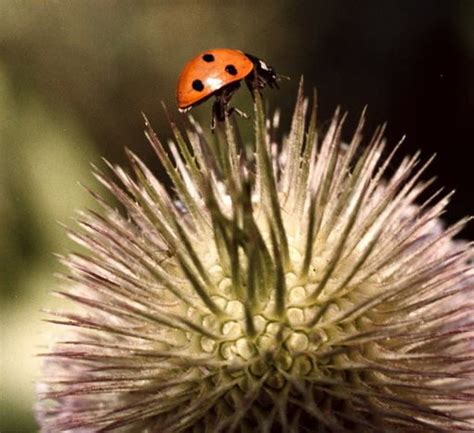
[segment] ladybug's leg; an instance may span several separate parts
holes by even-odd
[[[248,118],[248,115],[246,113],[235,107],[230,107],[229,104],[231,98],[234,92],[240,87],[240,84],[241,83],[237,82],[232,85],[225,88],[222,95],[224,100],[225,114],[228,116],[235,112],[236,113],[240,116],[244,118]]]
[[[233,112],[237,113],[240,117],[242,117],[246,119],[248,119],[249,116],[246,113],[235,107],[230,107],[227,112],[227,115],[230,116]]]
[[[212,132],[215,128],[217,122],[222,122],[225,120],[226,110],[226,105],[225,101],[223,101],[221,97],[216,97],[216,99],[213,104],[212,107],[212,113],[211,128]]]
[[[215,130],[216,124],[217,112],[216,114],[217,108],[217,101],[215,101],[212,106],[211,124],[211,130],[212,132]]]
[[[261,94],[262,89],[268,84],[271,88],[274,84],[275,83],[267,81],[264,77],[258,74],[257,71],[253,71],[252,73],[248,75],[245,79],[246,84],[252,96],[253,100],[255,100],[255,93],[258,92]]]
[[[248,89],[251,94],[253,99],[255,99],[255,91],[259,90],[258,80],[258,76],[257,75],[254,71],[245,78],[246,85]]]
[[[247,114],[240,110],[234,107],[230,107],[229,104],[231,98],[234,92],[240,87],[240,83],[237,82],[225,87],[218,92],[214,93],[216,98],[213,104],[212,113],[211,130],[215,130],[216,123],[217,121],[222,122],[225,120],[226,116],[230,116],[234,112],[235,112],[242,117],[248,118]]]
[[[228,100],[225,98],[223,93],[216,93],[216,99],[212,105],[212,111],[211,130],[215,131],[214,130],[216,126],[216,122],[224,122],[227,111]]]

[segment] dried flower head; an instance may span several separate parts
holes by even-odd
[[[474,322],[472,250],[469,244],[452,241],[465,220],[445,230],[439,220],[449,196],[415,205],[416,199],[429,183],[418,180],[425,166],[417,168],[418,155],[404,159],[389,177],[386,172],[395,151],[384,158],[383,128],[378,129],[366,147],[360,147],[363,119],[348,146],[341,143],[342,117],[336,113],[323,139],[318,138],[315,103],[306,122],[308,104],[300,88],[290,132],[281,144],[274,141],[278,115],[270,122],[265,117],[260,97],[256,95],[255,143],[242,146],[234,123],[228,120],[211,141],[192,118],[185,138],[173,124],[175,142],[169,143],[170,156],[148,124],[146,135],[175,187],[170,193],[132,152],[128,152],[134,175],[111,165],[116,181],[97,170],[96,177],[119,199],[126,211],[125,216],[95,195],[104,211],[82,213],[79,220],[80,229],[69,234],[90,252],[62,258],[68,268],[66,288],[60,293],[81,307],[78,312],[54,312],[51,322],[71,327],[71,331],[45,355],[44,377],[39,386],[38,418],[44,432],[76,431],[85,432],[437,432],[474,431]]]

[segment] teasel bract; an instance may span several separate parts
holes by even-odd
[[[227,119],[211,139],[191,117],[185,135],[171,122],[175,140],[165,148],[146,120],[146,134],[173,186],[167,190],[136,155],[127,150],[133,174],[109,164],[113,177],[96,168],[95,175],[124,207],[120,212],[93,192],[103,211],[81,213],[70,236],[89,252],[64,256],[66,285],[59,293],[80,307],[72,311],[50,312],[49,320],[70,330],[44,354],[43,378],[38,385],[37,416],[43,432],[77,431],[86,432],[439,432],[474,431],[474,323],[472,249],[468,243],[453,240],[466,220],[445,229],[439,218],[450,196],[436,193],[422,203],[419,196],[432,182],[420,180],[426,165],[419,165],[419,155],[405,158],[394,169],[393,156],[398,146],[387,149],[381,127],[362,145],[363,115],[350,143],[343,144],[340,133],[345,118],[337,110],[323,138],[317,128],[315,100],[311,110],[300,86],[289,134],[277,143],[278,114],[267,120],[259,94],[255,100],[255,141],[243,146],[234,119]]]

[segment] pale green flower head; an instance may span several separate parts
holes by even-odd
[[[166,189],[134,153],[128,152],[133,174],[110,164],[114,179],[97,170],[96,177],[120,200],[125,212],[120,212],[95,195],[103,211],[80,213],[78,229],[69,235],[88,250],[88,254],[72,254],[62,258],[68,269],[61,294],[81,308],[50,314],[57,332],[71,328],[45,355],[43,382],[39,383],[37,414],[43,432],[279,432],[474,432],[474,323],[472,246],[453,239],[466,221],[445,229],[439,219],[450,195],[418,203],[417,199],[430,183],[419,181],[425,165],[418,166],[418,155],[406,158],[394,169],[391,163],[396,148],[387,150],[380,127],[369,141],[362,140],[363,117],[349,144],[341,143],[342,118],[337,111],[324,137],[318,134],[315,102],[308,116],[308,100],[304,98],[301,85],[289,134],[280,142],[273,138],[280,135],[277,115],[268,120],[258,94],[255,100],[255,140],[242,145],[236,123],[230,118],[210,137],[192,118],[184,135],[172,124],[175,140],[164,147],[147,122],[146,134],[174,187]]]

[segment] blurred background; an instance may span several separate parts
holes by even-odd
[[[425,160],[434,153],[439,154],[424,178],[439,176],[434,188],[457,189],[445,218],[450,223],[472,212],[474,109],[474,1],[409,1],[349,0],[276,1],[202,1],[74,0],[68,1],[0,0],[0,305],[1,337],[0,429],[1,433],[37,431],[32,409],[39,359],[34,355],[47,347],[50,338],[41,308],[55,308],[61,303],[48,293],[59,285],[53,274],[61,269],[53,255],[73,248],[57,221],[71,225],[75,210],[94,206],[87,193],[78,185],[79,181],[100,191],[90,173],[90,161],[103,167],[102,156],[115,163],[125,163],[123,147],[127,146],[140,155],[159,175],[160,169],[143,136],[142,110],[165,141],[171,135],[161,101],[167,105],[172,117],[180,121],[174,99],[176,79],[185,62],[203,49],[219,47],[237,48],[260,57],[292,80],[282,82],[281,91],[265,91],[269,108],[281,107],[283,126],[287,127],[300,76],[304,75],[306,92],[317,86],[319,97],[319,114],[323,129],[337,105],[350,112],[346,130],[348,136],[364,106],[368,104],[368,132],[381,122],[388,121],[387,138],[392,146],[406,133],[407,137],[401,153],[411,153],[420,148]],[[210,121],[210,102],[192,111],[206,127]],[[243,91],[234,100],[236,105],[251,114],[250,95]],[[241,121],[245,133],[250,134],[251,121]],[[464,237],[473,239],[472,225],[463,232]]]

